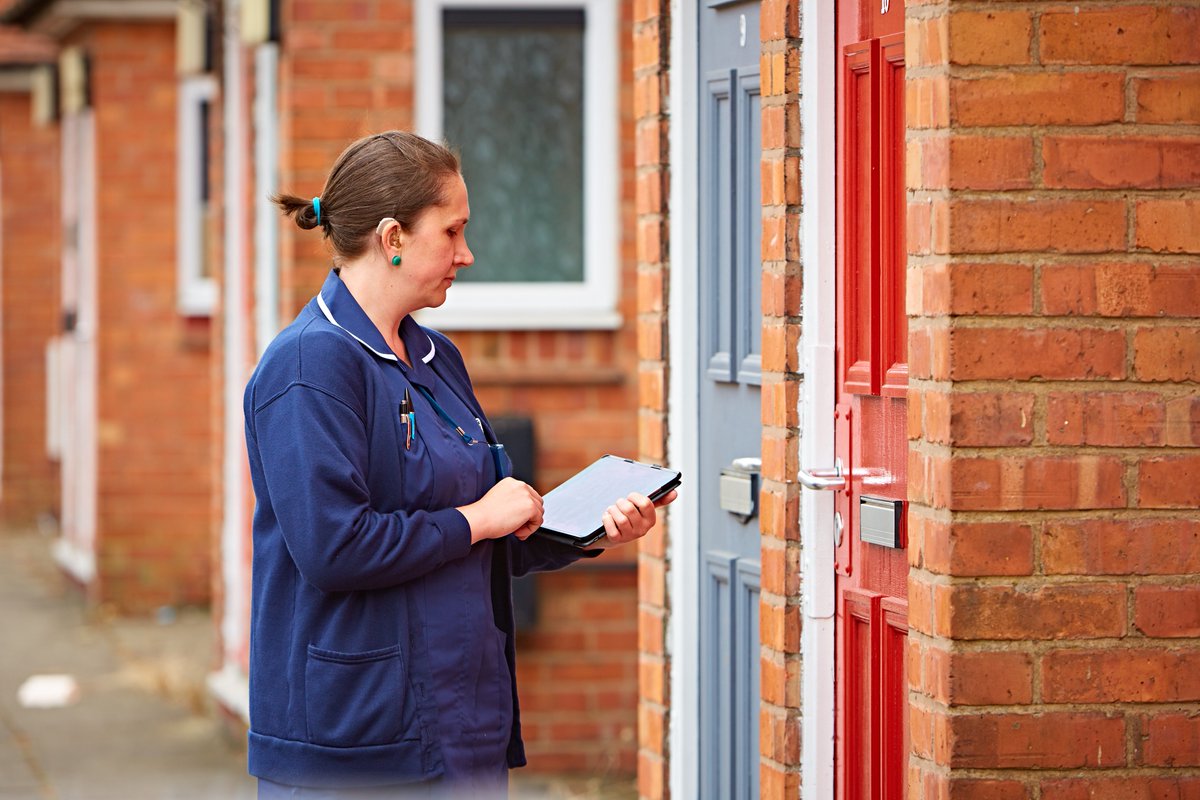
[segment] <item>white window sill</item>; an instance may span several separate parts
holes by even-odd
[[[440,330],[616,330],[622,327],[624,318],[616,311],[557,309],[508,309],[481,310],[427,309],[421,311],[414,317],[422,324]]]
[[[216,305],[217,294],[215,281],[208,279],[200,279],[186,282],[182,287],[177,302],[177,310],[181,315],[191,317],[207,317],[212,315]]]

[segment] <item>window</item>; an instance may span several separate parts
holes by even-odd
[[[444,139],[459,151],[470,194],[471,214],[468,236],[477,266],[462,272],[444,307],[423,312],[422,320],[444,328],[611,328],[621,324],[616,309],[619,231],[617,225],[618,180],[615,5],[605,0],[546,0],[517,7],[490,0],[418,0],[418,130],[433,139]]]
[[[178,224],[177,260],[178,268],[178,304],[180,312],[186,315],[211,315],[216,299],[216,285],[213,279],[210,261],[209,234],[212,215],[209,154],[210,150],[209,122],[212,103],[216,93],[216,80],[208,74],[182,78],[179,84],[178,198],[177,202]]]
[[[217,292],[210,261],[209,234],[213,211],[210,180],[210,113],[218,85],[211,71],[215,44],[214,21],[205,3],[195,0],[186,0],[179,4],[177,11],[176,46],[178,82],[178,161],[177,204],[178,226],[177,253],[177,292],[179,313],[194,316],[205,316],[211,314],[215,304]]]

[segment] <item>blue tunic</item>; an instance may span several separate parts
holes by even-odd
[[[510,577],[532,571],[558,568],[599,551],[583,552],[535,536],[522,543],[511,536],[471,546],[469,525],[456,507],[478,500],[497,480],[484,435],[492,435],[456,348],[442,335],[405,318],[400,330],[412,366],[399,362],[335,272],[330,274],[321,291],[264,352],[245,393],[246,439],[255,497],[251,624],[249,765],[251,774],[282,784],[318,787],[380,786],[435,779],[487,778],[525,763],[517,704]],[[430,392],[445,412],[481,443],[470,446],[438,416],[418,386]],[[416,414],[415,435],[408,445],[399,410],[406,389]]]

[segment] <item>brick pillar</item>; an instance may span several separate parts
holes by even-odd
[[[1197,517],[1200,429],[1196,382],[1200,377],[1200,73],[1200,9],[1193,5],[1031,4],[993,9],[909,0],[907,11],[910,367],[910,684],[911,718],[910,800],[1192,796],[1200,792],[1200,610],[1200,521]]]
[[[0,91],[0,219],[0,278],[2,366],[1,459],[0,514],[5,522],[17,525],[32,524],[40,514],[53,513],[59,506],[58,466],[47,457],[46,345],[60,328],[59,288],[60,278],[60,155],[57,125],[34,126],[31,116],[31,95],[26,91]]]
[[[338,154],[354,139],[383,130],[413,128],[413,13],[411,0],[383,3],[347,3],[339,0],[281,3],[283,35],[280,56],[280,88],[281,190],[303,197],[318,195]],[[281,223],[281,317],[286,325],[319,288],[330,266],[330,255],[318,231],[301,231],[289,219]]]
[[[637,291],[639,378],[639,458],[664,464],[666,453],[667,419],[667,320],[669,217],[668,89],[670,21],[668,0],[636,0],[634,7],[634,109],[636,132]],[[654,800],[669,797],[669,686],[670,664],[665,645],[668,616],[666,605],[667,535],[662,529],[645,537],[639,544],[639,626],[638,797]]]
[[[799,15],[796,0],[764,0],[760,12],[762,120],[762,396],[762,486],[760,522],[762,536],[760,628],[762,646],[760,728],[760,794],[762,798],[795,798],[799,795],[801,675],[800,638],[801,627],[799,505],[799,486],[795,481],[799,450],[799,357],[801,278],[799,227],[800,212]]]
[[[209,538],[213,515],[210,457],[213,435],[207,399],[211,396],[210,326],[208,317],[187,317],[178,312],[176,264],[176,159],[178,143],[174,21],[164,20],[107,20],[84,24],[70,35],[89,55],[92,72],[90,87],[95,116],[97,321],[96,345],[97,453],[97,581],[91,597],[129,612],[144,612],[165,604],[206,603],[210,597]]]

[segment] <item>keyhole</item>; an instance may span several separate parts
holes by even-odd
[[[744,14],[741,14],[739,20],[739,46],[744,48],[746,40],[746,18]],[[885,4],[888,0],[884,0]]]

